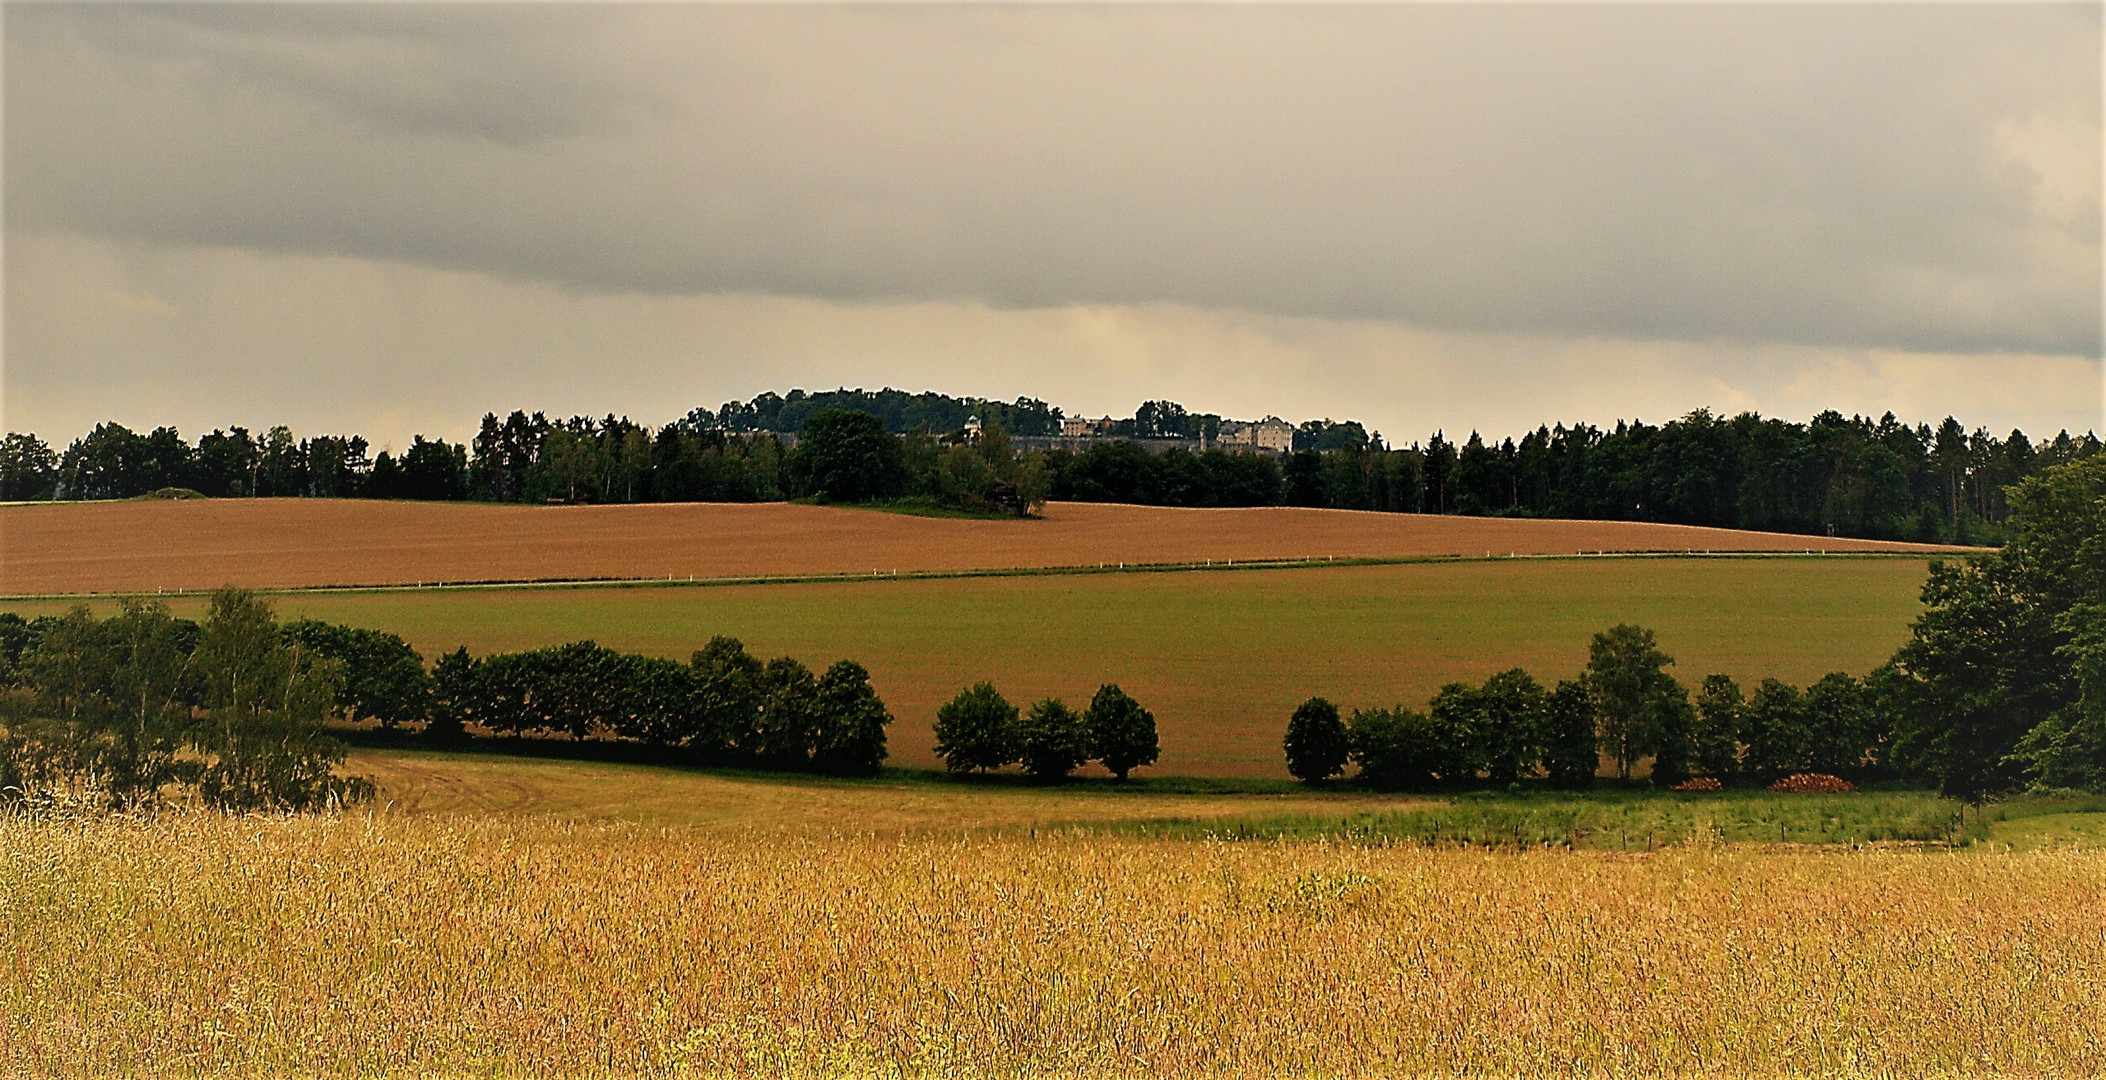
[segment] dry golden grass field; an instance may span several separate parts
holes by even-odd
[[[380,790],[375,804],[391,814],[533,816],[572,822],[613,821],[718,831],[823,832],[843,827],[886,833],[1029,830],[1034,828],[1172,820],[1200,822],[1235,817],[1293,814],[1331,816],[1412,808],[1429,803],[1423,797],[1311,791],[1210,793],[1125,789],[1102,783],[1052,786],[932,782],[924,777],[848,780],[690,769],[621,763],[395,749],[352,750],[343,771],[372,779]]]
[[[1464,518],[1285,508],[1215,510],[1053,503],[1042,520],[960,520],[789,504],[665,504],[571,507],[304,499],[237,499],[0,506],[0,595],[211,589],[229,583],[254,588],[498,581],[741,577],[1269,559],[1674,551],[1878,551],[1931,549],[1881,542],[1632,523]]]
[[[0,820],[0,1073],[39,1077],[178,1076],[808,1077],[881,1076],[2095,1076],[2106,1064],[2106,852],[1757,850],[1695,843],[1646,854],[1428,849],[1311,842],[1230,843],[1091,835],[869,834],[847,819],[829,830],[763,834],[450,814],[241,819],[177,812],[152,820],[64,816]]]

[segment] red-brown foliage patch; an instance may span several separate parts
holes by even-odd
[[[1847,793],[1856,791],[1855,784],[1830,774],[1810,773],[1792,774],[1769,786],[1769,791],[1783,793]]]

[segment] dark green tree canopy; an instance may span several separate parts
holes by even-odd
[[[1017,761],[1020,755],[1019,711],[989,683],[983,682],[964,690],[938,710],[934,731],[937,741],[934,749],[952,773],[995,770]]]
[[[1289,774],[1306,783],[1316,783],[1343,773],[1348,763],[1351,745],[1347,729],[1336,706],[1322,697],[1312,697],[1298,706],[1290,718],[1283,743]]]
[[[1428,714],[1400,707],[1393,709],[1354,710],[1349,726],[1351,759],[1358,768],[1357,780],[1362,784],[1379,791],[1429,790],[1436,786],[1449,761],[1432,719]]]
[[[1020,722],[1020,759],[1027,773],[1040,780],[1059,780],[1090,759],[1089,731],[1083,716],[1058,699],[1048,698],[1035,703]]]
[[[1120,781],[1125,781],[1132,769],[1152,764],[1161,756],[1154,715],[1115,684],[1103,684],[1096,693],[1086,713],[1091,756],[1095,758]]]
[[[851,503],[898,497],[904,492],[906,477],[900,441],[886,431],[881,419],[866,412],[826,408],[808,417],[791,456],[791,467],[812,494],[834,501]]]
[[[877,774],[887,754],[886,728],[893,718],[870,684],[869,673],[861,664],[846,659],[832,664],[817,681],[815,707],[815,734],[811,766],[817,771],[836,775],[865,776]]]
[[[1678,716],[1677,702],[1686,707],[1686,692],[1666,671],[1674,659],[1658,649],[1653,631],[1630,624],[1620,624],[1596,635],[1591,643],[1586,682],[1593,699],[1601,741],[1617,762],[1619,778],[1628,779],[1634,762],[1661,748]]]
[[[1546,701],[1544,718],[1543,767],[1550,783],[1567,788],[1585,788],[1593,783],[1600,765],[1593,699],[1583,680],[1560,681]]]

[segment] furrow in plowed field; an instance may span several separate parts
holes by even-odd
[[[971,570],[1234,560],[1609,552],[1937,550],[1919,545],[1638,523],[1468,518],[1291,508],[1185,509],[1093,504],[1052,504],[1042,520],[958,520],[791,504],[663,504],[575,507],[434,503],[264,499],[28,505],[0,507],[0,592],[10,595],[203,589],[230,583],[255,588],[578,579],[710,578]]]

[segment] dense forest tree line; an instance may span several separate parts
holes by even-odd
[[[1937,426],[1825,413],[1800,424],[1746,414],[1723,419],[1701,410],[1663,425],[1559,425],[1492,442],[1474,433],[1458,444],[1438,431],[1424,442],[1393,447],[1355,422],[1309,421],[1296,429],[1295,452],[1282,458],[1207,448],[1222,419],[1163,401],[1146,401],[1114,434],[1191,442],[1158,454],[1119,438],[1101,438],[1084,450],[1014,450],[1008,436],[1057,431],[1062,411],[1029,398],[1006,403],[889,390],[772,394],[692,413],[655,431],[615,416],[553,420],[540,413],[489,414],[466,445],[418,437],[401,453],[378,452],[359,435],[297,437],[288,428],[215,430],[191,444],[171,427],[140,433],[106,422],[59,452],[34,435],[10,434],[0,441],[0,499],[121,498],[187,488],[207,495],[464,499],[506,502],[768,501],[789,498],[916,500],[967,510],[1019,512],[1046,498],[1199,507],[1287,505],[1421,513],[1631,520],[1891,539],[2001,542],[2009,509],[2003,490],[2045,469],[2099,454],[2099,439],[2065,432],[2038,444],[2017,430],[2001,438],[1949,418]]]
[[[1920,782],[1967,798],[2032,787],[2106,790],[2106,455],[2047,468],[2010,489],[2012,539],[2003,551],[1934,565],[1911,636],[1891,661],[1861,678],[1834,672],[1804,688],[1767,678],[1749,692],[1723,673],[1705,677],[1694,694],[1667,670],[1673,663],[1648,630],[1624,624],[1594,636],[1586,671],[1549,689],[1519,668],[1495,675],[1480,685],[1449,683],[1421,711],[1405,707],[1355,710],[1348,719],[1321,697],[1306,702],[1290,717],[1283,745],[1290,772],[1302,780],[1323,781],[1356,767],[1359,782],[1382,790],[1483,783],[1502,785],[1537,776],[1564,787],[1590,784],[1605,757],[1626,780],[1634,765],[1650,759],[1653,782],[1670,784],[1695,776],[1764,784],[1795,772]]]

